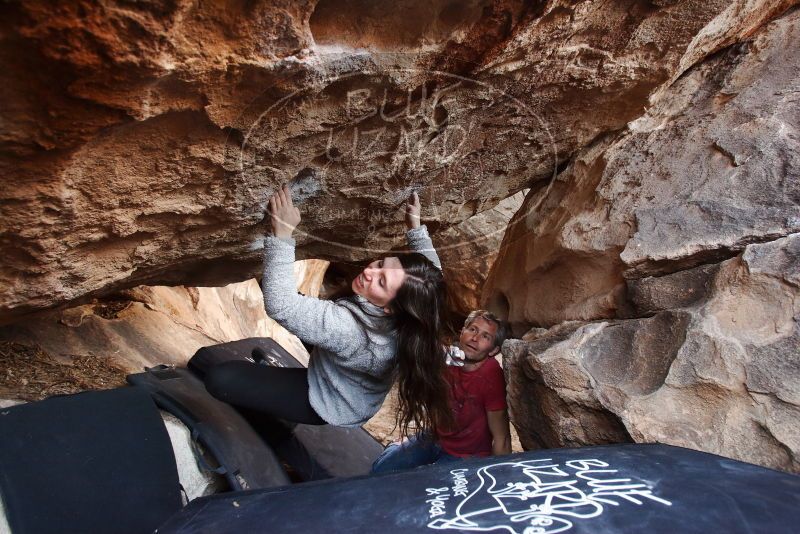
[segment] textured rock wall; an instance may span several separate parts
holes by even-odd
[[[441,232],[434,237],[434,244],[442,262],[445,279],[447,283],[450,309],[456,314],[466,316],[472,311],[479,308],[481,291],[492,266],[499,252],[501,243],[509,223],[514,214],[521,206],[525,196],[524,190],[502,201],[493,208],[470,218],[460,224]]]
[[[526,222],[515,226],[507,238],[524,242],[524,247],[505,247],[485,293],[485,299],[508,304],[511,321],[547,326],[563,321],[615,316],[624,304],[624,279],[670,272],[731,256],[749,243],[769,240],[800,230],[800,161],[796,131],[800,125],[797,102],[798,66],[796,15],[790,15],[753,38],[702,63],[662,93],[652,108],[620,133],[603,137],[582,151],[546,190],[532,192],[516,217]]]
[[[718,264],[631,282],[634,305],[652,315],[638,319],[567,323],[507,344],[504,349],[512,416],[525,448],[572,446],[625,441],[660,442],[703,450],[775,468],[800,472],[800,325],[800,233],[763,244],[749,245],[741,255]]]
[[[485,289],[484,303],[509,315],[518,331],[553,327],[526,345],[516,345],[508,365],[514,411],[528,445],[588,443],[672,435],[700,447],[712,406],[729,415],[731,431],[709,449],[794,470],[796,440],[780,421],[793,421],[796,353],[790,328],[788,296],[796,300],[793,274],[755,275],[746,300],[724,299],[715,290],[733,292],[737,284],[718,277],[756,264],[747,255],[798,231],[797,9],[795,0],[573,1],[487,0],[377,3],[357,0],[263,2],[164,0],[143,3],[80,1],[70,3],[5,1],[0,8],[0,166],[8,185],[0,190],[0,324],[49,308],[73,309],[49,312],[58,332],[33,319],[4,327],[17,335],[40,323],[56,354],[59,336],[81,345],[73,329],[99,328],[95,307],[121,290],[142,285],[220,285],[252,278],[259,270],[265,199],[280,185],[289,182],[303,215],[299,256],[360,262],[402,242],[402,203],[412,189],[420,191],[426,219],[439,246],[458,244],[446,253],[451,284],[462,291],[453,306],[464,312],[476,304],[469,292],[481,282],[497,245],[469,237],[505,220],[499,202],[529,188],[527,199],[512,221]],[[746,343],[713,329],[735,314],[725,307],[754,310],[755,332]],[[628,412],[665,388],[664,412],[651,414],[651,428]],[[575,341],[552,375],[538,359],[551,346],[565,348]],[[119,313],[134,313],[149,299],[167,303],[171,298],[134,291],[140,302]],[[781,317],[775,335],[765,335],[771,316]],[[715,340],[690,355],[704,335]],[[591,348],[591,365],[574,355]]]
[[[304,215],[301,255],[353,260],[372,256],[401,241],[401,203],[412,189],[420,190],[433,231],[457,224],[527,187],[541,188],[576,149],[640,116],[650,95],[701,58],[785,10],[790,1],[576,2],[471,1],[459,6],[441,2],[400,2],[378,8],[371,2],[336,0],[313,2],[85,2],[5,2],[0,9],[0,89],[3,100],[0,166],[13,185],[0,191],[3,225],[0,234],[0,321],[36,310],[84,301],[137,285],[221,285],[256,275],[265,198],[281,183],[291,182]]]
[[[798,243],[800,227],[800,106],[800,13],[795,9],[695,66],[658,94],[650,110],[617,134],[606,135],[579,152],[549,188],[530,193],[505,239],[519,240],[520,246],[502,248],[483,294],[487,303],[507,313],[520,333],[533,326],[523,341],[512,344],[507,362],[513,408],[523,445],[534,447],[625,441],[660,441],[709,451],[796,472],[800,453],[800,339],[798,335]]]

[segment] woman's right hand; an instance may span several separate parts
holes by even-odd
[[[269,201],[269,209],[273,231],[273,235],[279,238],[290,239],[295,228],[301,222],[301,217],[299,209],[293,206],[290,189],[285,185],[274,194],[273,194]]]
[[[408,230],[419,228],[421,224],[420,216],[421,214],[421,206],[418,194],[415,190],[407,200],[406,207],[406,212],[405,216],[406,226]]]

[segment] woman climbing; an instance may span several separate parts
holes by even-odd
[[[407,241],[412,252],[384,257],[369,264],[351,283],[352,296],[330,301],[299,295],[296,291],[293,270],[295,242],[291,235],[302,219],[299,210],[293,206],[290,190],[285,186],[270,198],[269,207],[273,232],[265,238],[263,290],[267,314],[303,341],[314,346],[307,369],[278,368],[238,361],[216,365],[206,376],[206,388],[217,398],[237,406],[299,423],[355,426],[363,424],[378,411],[395,378],[398,382],[399,404],[398,423],[403,434],[425,430],[434,431],[451,423],[442,339],[445,287],[440,264],[424,225],[420,226],[420,201],[414,192],[406,204]]]

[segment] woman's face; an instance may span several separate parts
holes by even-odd
[[[394,298],[405,280],[406,274],[398,258],[394,256],[372,261],[353,281],[351,286],[355,294],[363,296],[371,303],[384,308],[389,313],[388,305]]]

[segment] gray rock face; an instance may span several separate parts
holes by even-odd
[[[441,259],[448,288],[449,306],[454,312],[466,316],[472,311],[479,308],[481,289],[498,254],[509,221],[522,204],[526,191],[522,191],[504,200],[493,208],[472,217],[463,222],[440,233],[434,237],[434,244]]]
[[[631,313],[635,316],[643,316],[670,309],[686,307],[706,298],[712,289],[710,283],[718,269],[718,263],[700,266],[660,277],[649,277],[627,280],[627,298],[633,309]]]
[[[620,134],[603,138],[579,153],[548,189],[532,191],[515,219],[519,222],[505,238],[520,244],[503,248],[484,290],[484,302],[502,303],[521,333],[529,325],[551,326],[565,320],[611,318],[624,313],[625,279],[670,273],[729,258],[750,243],[768,241],[800,230],[800,108],[797,95],[800,40],[796,10],[767,26],[750,41],[731,48],[697,66],[660,94],[655,105]]]
[[[580,153],[547,189],[530,192],[505,239],[523,245],[503,247],[484,289],[484,303],[506,312],[519,333],[527,331],[523,339],[506,345],[506,368],[513,419],[525,447],[548,447],[625,441],[658,441],[699,449],[785,470],[800,472],[800,136],[800,92],[800,13],[796,9],[751,34],[751,38],[706,60],[654,95],[654,107],[618,134],[602,137]]]
[[[504,366],[509,384],[512,417],[526,448],[585,445],[614,441],[661,442],[707,451],[779,469],[800,472],[800,286],[800,233],[770,242],[746,247],[743,253],[713,268],[694,268],[692,275],[701,274],[708,291],[700,297],[691,285],[687,286],[692,298],[667,301],[672,310],[660,311],[647,318],[594,322],[556,327],[532,341],[511,341],[504,346]],[[649,284],[676,296],[686,289],[687,271],[663,276]],[[645,304],[655,310],[651,299]]]

